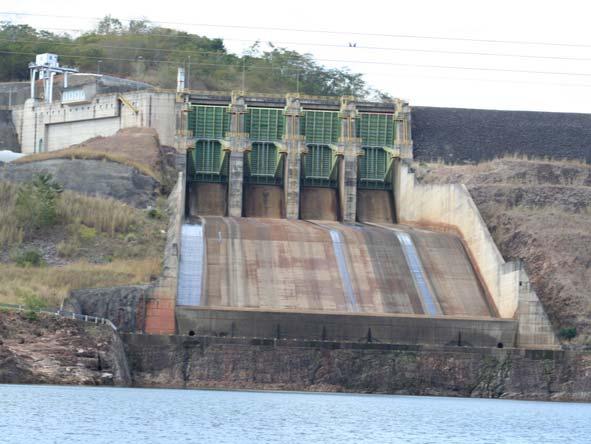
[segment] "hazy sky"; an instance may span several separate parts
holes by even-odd
[[[582,112],[591,113],[591,34],[589,26],[591,8],[586,1],[563,0],[559,2],[542,0],[449,1],[319,1],[203,1],[181,2],[147,2],[103,0],[94,2],[7,0],[0,7],[0,11],[98,18],[108,14],[121,19],[142,18],[168,26],[211,37],[223,38],[229,51],[240,53],[257,40],[313,54],[319,62],[328,66],[347,67],[352,71],[364,73],[369,84],[416,105]],[[0,18],[45,28],[92,28],[98,20],[0,14]],[[304,32],[261,29],[261,27],[300,29]],[[548,44],[502,43],[489,41],[544,42]],[[478,54],[451,54],[438,51],[482,53]],[[253,27],[247,30],[228,26],[242,25]],[[490,42],[458,40],[448,38],[486,40]],[[446,38],[412,38],[407,36],[440,37]],[[316,30],[334,31],[338,33],[321,33]]]

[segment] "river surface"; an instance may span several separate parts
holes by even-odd
[[[0,385],[0,442],[5,443],[245,443],[505,443],[591,443],[591,404],[560,403],[430,397],[302,393],[108,388],[50,386]]]

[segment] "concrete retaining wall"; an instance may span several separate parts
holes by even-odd
[[[163,145],[176,146],[176,105],[174,93],[139,91],[134,92],[102,94],[96,95],[91,102],[71,105],[62,104],[58,101],[46,103],[28,99],[24,104],[12,107],[12,116],[23,154],[61,149],[96,136],[110,136],[121,128],[136,127],[150,127],[157,130],[160,141]],[[124,97],[138,112],[119,101],[118,96]]]
[[[435,318],[416,316],[396,316],[333,314],[308,312],[262,311],[243,309],[218,309],[178,307],[177,312],[177,325],[180,333],[187,334],[191,331],[200,335],[308,340],[365,341],[369,340],[382,343],[448,345],[464,344],[477,347],[514,346],[517,324],[512,320],[443,317]]]
[[[218,337],[135,335],[122,335],[134,385],[146,387],[198,387],[231,389],[328,391],[412,395],[429,395],[548,400],[581,401],[589,402],[591,398],[591,380],[588,376],[591,354],[587,352],[485,348],[449,346],[416,346],[373,343],[234,338]]]
[[[418,184],[406,164],[399,162],[396,170],[395,185],[397,219],[399,223],[418,225],[443,230],[453,230],[458,232],[464,240],[476,267],[492,298],[502,318],[513,318],[519,316],[520,325],[519,346],[538,347],[557,347],[558,343],[548,319],[539,300],[525,279],[526,274],[520,262],[505,262],[499,251],[466,187],[460,184]]]
[[[181,228],[185,217],[185,205],[186,185],[184,173],[180,172],[175,186],[168,199],[169,226],[167,232],[167,239],[164,252],[163,271],[161,276],[156,284],[146,307],[146,321],[145,332],[150,333],[156,333],[171,334],[176,332],[175,315],[176,300],[178,277],[178,270],[180,255]]]

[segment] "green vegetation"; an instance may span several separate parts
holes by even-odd
[[[35,249],[28,249],[14,252],[12,256],[13,261],[20,267],[39,267],[45,265],[45,261],[40,251]]]
[[[15,204],[15,210],[19,225],[28,230],[51,226],[56,222],[57,214],[57,202],[59,194],[63,191],[62,187],[53,181],[53,177],[49,174],[38,174],[33,176],[32,181],[19,187]]]
[[[28,64],[37,53],[52,52],[59,54],[61,63],[65,65],[78,66],[82,72],[99,72],[143,81],[165,88],[174,88],[176,84],[176,70],[178,66],[187,65],[188,85],[194,89],[232,90],[241,89],[243,76],[246,90],[261,92],[274,92],[295,91],[315,95],[353,95],[364,96],[372,94],[380,98],[387,98],[385,94],[369,89],[361,74],[352,73],[345,69],[326,68],[314,60],[311,55],[276,47],[269,43],[267,50],[262,50],[259,42],[254,43],[248,51],[241,56],[228,53],[221,39],[213,39],[185,32],[153,25],[146,21],[132,21],[125,25],[118,19],[106,16],[96,28],[77,37],[35,29],[27,25],[14,25],[8,22],[0,23],[0,51],[5,51],[0,69],[0,81],[28,80]]]
[[[0,258],[3,251],[10,251],[9,262],[0,263],[0,303],[23,303],[25,295],[34,295],[43,301],[43,306],[58,306],[71,289],[102,286],[123,285],[148,282],[159,276],[165,239],[166,217],[152,217],[147,211],[134,208],[115,200],[82,195],[69,191],[62,191],[50,176],[35,177],[31,183],[19,184],[0,182]],[[26,210],[30,210],[37,221],[25,229]],[[165,201],[160,200],[154,214],[163,215]],[[39,248],[40,244],[54,247],[55,254],[47,253],[52,248]]]
[[[567,340],[571,340],[575,338],[577,334],[577,330],[576,327],[564,327],[566,328],[561,328],[559,331],[559,335],[561,339]]]

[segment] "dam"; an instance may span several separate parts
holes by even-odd
[[[171,278],[156,292],[146,311],[146,332],[237,337],[491,347],[515,347],[556,348],[557,344],[547,317],[520,263],[503,260],[467,191],[460,186],[424,186],[417,184],[411,171],[412,151],[410,105],[399,99],[381,103],[361,101],[353,97],[330,98],[293,95],[262,95],[241,93],[187,92],[179,119],[186,143],[186,167],[177,184],[176,204],[179,212],[172,228]]]

